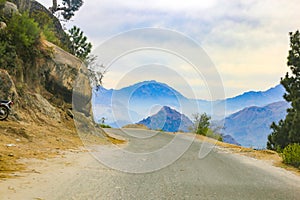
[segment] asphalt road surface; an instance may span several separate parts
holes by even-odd
[[[96,159],[98,151],[107,152],[101,147],[95,147],[94,156],[87,156],[75,159],[74,163],[64,168],[60,168],[39,174],[34,175],[34,180],[22,187],[10,189],[15,191],[3,195],[3,199],[92,199],[126,199],[130,200],[137,199],[201,199],[240,200],[244,199],[263,200],[274,199],[279,200],[300,199],[300,180],[298,176],[279,168],[274,167],[261,161],[235,154],[229,153],[219,148],[194,141],[188,149],[171,164],[172,159],[168,159],[174,155],[167,151],[161,151],[167,144],[171,144],[169,149],[175,154],[180,154],[186,147],[185,145],[191,143],[191,139],[187,137],[178,137],[174,144],[179,146],[180,151],[172,148],[172,142],[176,136],[163,133],[128,129],[124,132],[116,129],[110,129],[109,132],[127,138],[129,143],[121,148],[125,151],[123,162],[118,152],[114,155],[115,151],[107,151],[108,153],[97,158],[105,161],[101,163]],[[129,152],[133,153],[138,156],[143,155],[133,163],[125,164],[124,160],[131,162],[133,158],[125,156]],[[104,165],[111,165],[123,171],[114,170]],[[153,157],[149,156],[149,152],[160,152]],[[199,152],[201,148],[205,155],[199,158]],[[105,163],[110,157],[114,161]],[[115,162],[121,160],[119,164]],[[148,171],[143,174],[143,170]]]

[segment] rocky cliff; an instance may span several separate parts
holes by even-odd
[[[5,48],[0,49],[1,55],[14,63],[4,62],[5,66],[0,66],[0,99],[9,99],[15,102],[11,115],[4,121],[0,121],[0,179],[5,173],[22,169],[16,161],[20,158],[42,158],[59,154],[61,150],[77,148],[87,141],[98,142],[102,143],[106,141],[101,130],[96,128],[92,118],[91,105],[91,89],[88,74],[88,70],[81,60],[72,55],[61,48],[41,38],[36,47],[40,55],[25,59],[17,54],[14,60],[5,52]],[[41,11],[49,12],[35,1],[29,0],[12,1],[17,4],[6,2],[5,5],[0,5],[0,13],[7,16],[0,16],[0,20],[10,16],[12,12],[21,14],[20,10],[25,10],[29,9],[33,12],[38,9]],[[6,25],[10,24],[1,24],[0,31],[1,39],[5,37]],[[11,45],[0,39],[0,44]]]
[[[91,90],[87,75],[88,75],[87,69],[82,61],[59,47],[45,40],[41,39],[38,49],[41,53],[37,56],[33,57],[30,62],[26,62],[17,55],[16,62],[12,65],[18,70],[11,73],[3,69],[0,72],[0,82],[1,86],[0,93],[0,98],[14,100],[17,104],[15,109],[18,120],[27,120],[39,113],[50,117],[55,116],[54,118],[60,121],[58,116],[53,114],[55,109],[59,109],[71,116],[73,88],[76,80],[80,82],[80,91],[78,88],[74,97],[79,97],[85,101],[80,101],[80,107],[78,111],[82,112],[88,117],[91,113],[91,106],[90,102],[91,94]],[[53,18],[56,25],[56,32],[63,36],[65,35],[59,21],[44,7],[39,3],[33,0],[11,0],[11,2],[7,1],[0,8],[0,12],[4,17],[3,19],[10,17],[12,13],[21,13],[26,10],[32,13],[37,11],[45,13]],[[5,35],[5,26],[2,31]],[[9,65],[3,68],[10,69]],[[48,109],[47,113],[45,110],[46,106]],[[50,113],[49,109],[54,110]],[[29,117],[26,113],[30,113]],[[24,115],[27,117],[22,117]]]

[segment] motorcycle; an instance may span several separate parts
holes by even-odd
[[[8,116],[11,110],[13,103],[14,105],[13,101],[5,100],[0,100],[0,121],[1,121],[5,120]]]

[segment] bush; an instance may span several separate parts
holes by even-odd
[[[55,26],[52,18],[46,13],[42,11],[36,11],[32,13],[31,16],[38,24],[40,29],[41,29],[43,35],[47,41],[51,42],[56,45],[62,47],[61,41],[58,38],[55,31]]]
[[[286,164],[288,164],[299,168],[300,166],[300,144],[294,143],[295,144],[290,144],[286,147],[284,148],[283,153],[283,162]]]
[[[206,136],[217,140],[222,142],[223,140],[223,138],[221,134],[215,133],[210,129],[209,128],[206,134]]]
[[[15,14],[13,16],[10,20],[7,27],[8,31],[12,37],[12,41],[13,41],[17,48],[24,48],[27,50],[31,48],[37,44],[39,40],[40,36],[40,30],[37,23],[33,20],[35,19],[30,18],[28,13],[24,13],[23,15]]]
[[[193,113],[194,123],[194,128],[193,132],[196,132],[194,133],[206,136],[207,133],[209,129],[211,117],[209,116],[205,113],[201,114],[201,115],[198,113],[194,114]]]
[[[111,128],[111,126],[104,124],[100,124],[100,127],[103,128]]]

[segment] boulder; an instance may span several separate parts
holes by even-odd
[[[0,99],[3,100],[16,100],[18,96],[17,91],[16,93],[16,88],[13,80],[9,74],[6,70],[0,69],[0,86],[1,84],[0,91]]]
[[[92,92],[88,75],[88,71],[86,67],[81,60],[76,57],[53,44],[47,41],[43,41],[43,43],[47,48],[51,48],[53,53],[52,57],[46,60],[43,64],[39,65],[40,71],[44,72],[43,73],[44,79],[44,86],[48,92],[63,100],[66,104],[76,104],[74,109],[85,114],[87,116],[91,116],[91,100]]]
[[[6,17],[10,17],[13,15],[11,14],[19,13],[17,6],[17,5],[14,4],[14,3],[6,1],[2,9],[2,14]]]

